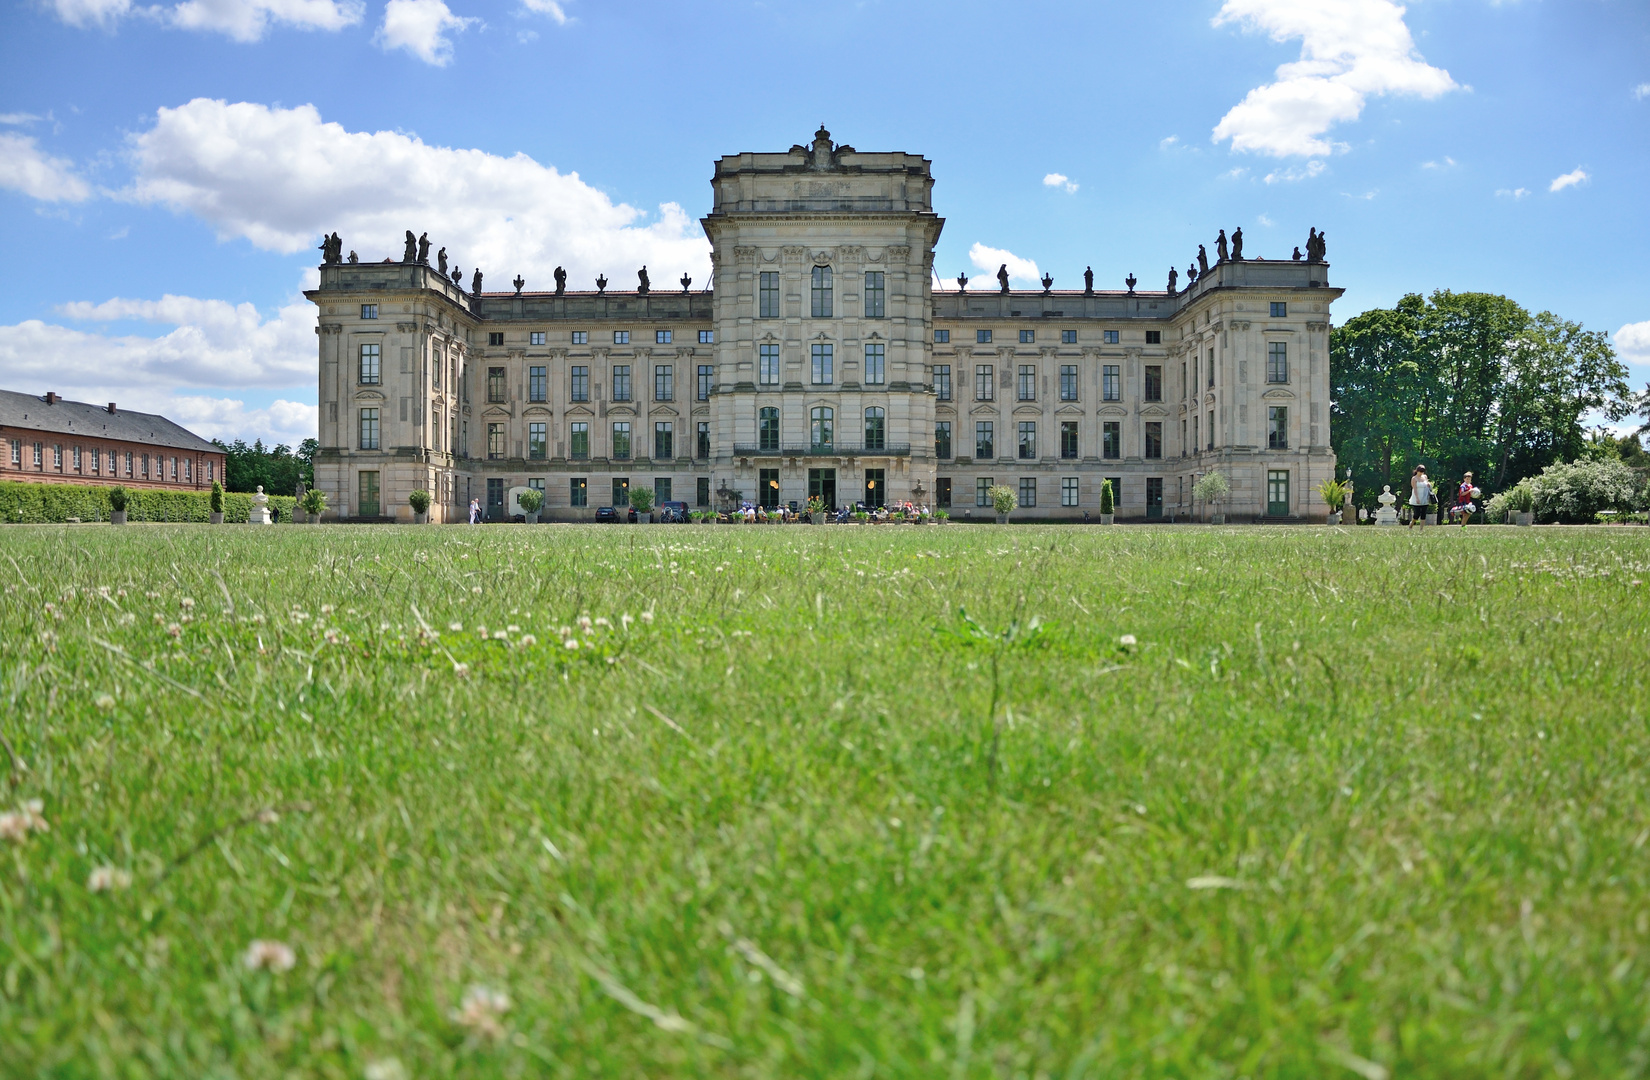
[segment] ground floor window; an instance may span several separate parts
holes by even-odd
[[[588,492],[587,487],[587,478],[583,477],[570,477],[569,502],[570,507],[587,507]]]
[[[358,516],[363,517],[378,517],[381,513],[380,490],[380,473],[376,471],[363,471],[358,474]]]
[[[610,505],[619,509],[627,508],[629,504],[628,477],[614,477],[611,482],[611,493],[612,497]]]
[[[1116,508],[1121,506],[1122,500],[1122,494],[1121,477],[1110,477],[1105,480],[1110,484],[1113,498],[1114,512]]]
[[[711,440],[710,435],[710,426],[708,422],[698,422],[696,436],[696,457],[700,459],[708,459],[710,455]]]
[[[1036,507],[1037,481],[1035,477],[1024,477],[1019,480],[1019,505],[1023,507]]]
[[[777,508],[780,500],[780,481],[778,469],[759,469],[758,494],[760,505],[765,508]]]
[[[865,486],[864,503],[869,508],[883,508],[886,504],[886,491],[885,470],[879,469],[866,469],[865,474]]]
[[[544,460],[547,455],[547,424],[543,422],[531,422],[528,426],[529,431],[528,446],[530,460]]]
[[[673,500],[672,483],[672,477],[655,477],[655,504],[660,505]]]
[[[952,504],[952,479],[948,477],[942,477],[936,479],[936,505],[940,508],[949,508]]]
[[[1080,480],[1076,477],[1066,477],[1061,480],[1061,506],[1066,507],[1077,507],[1079,503]]]
[[[696,506],[705,507],[711,505],[711,490],[709,477],[699,477],[696,482]]]
[[[988,507],[992,505],[990,494],[990,489],[993,485],[993,479],[989,477],[976,477],[976,507]]]

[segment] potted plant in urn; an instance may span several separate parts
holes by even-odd
[[[530,488],[521,493],[518,500],[528,524],[534,524],[538,523],[540,511],[543,505],[544,494],[536,489]]]
[[[111,508],[110,522],[114,525],[123,525],[127,523],[127,491],[123,486],[117,485],[109,489],[108,495]]]
[[[224,522],[223,501],[223,489],[219,481],[213,480],[209,496],[209,522],[213,525],[220,525]]]
[[[1329,510],[1327,523],[1331,525],[1339,525],[1341,518],[1341,510],[1347,495],[1345,483],[1332,478],[1322,482],[1317,489],[1319,494]]]
[[[1229,492],[1229,484],[1223,474],[1217,470],[1212,470],[1199,479],[1193,486],[1193,496],[1211,507],[1217,507],[1225,498]],[[1224,524],[1224,513],[1214,512],[1210,516],[1210,524]]]
[[[826,508],[823,499],[818,496],[811,496],[807,503],[807,510],[812,524],[817,525],[824,524]]]
[[[1114,501],[1115,497],[1110,480],[1103,480],[1100,493],[1099,510],[1100,521],[1102,525],[1113,525],[1115,509]]]
[[[408,504],[412,510],[415,524],[424,524],[428,522],[428,513],[431,502],[431,495],[427,490],[417,489],[408,493]]]
[[[1513,487],[1508,494],[1508,501],[1514,517],[1515,526],[1528,527],[1533,525],[1534,513],[1534,491],[1527,483],[1521,482]]]
[[[934,524],[944,524],[950,521],[950,514],[947,509],[941,508],[934,512]]]
[[[311,524],[319,524],[322,513],[326,510],[327,498],[325,492],[318,488],[312,488],[305,492],[301,505]]]
[[[991,501],[996,517],[996,524],[1007,524],[1012,513],[1018,506],[1017,496],[1013,488],[1003,485],[998,485],[988,489],[988,496]]]
[[[630,487],[629,492],[630,507],[636,511],[636,524],[650,524],[654,501],[654,492],[652,488],[644,487]]]

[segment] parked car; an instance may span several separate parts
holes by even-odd
[[[615,508],[610,506],[603,506],[596,509],[595,520],[598,523],[617,523],[619,518]]]
[[[689,511],[686,501],[665,501],[660,504],[659,509],[662,514],[661,521],[671,523],[687,523]]]

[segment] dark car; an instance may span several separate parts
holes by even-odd
[[[608,506],[603,506],[596,509],[595,520],[598,523],[617,523],[619,518],[614,507]]]
[[[659,508],[662,513],[661,521],[671,523],[686,523],[689,519],[689,509],[685,501],[666,501],[659,504]]]

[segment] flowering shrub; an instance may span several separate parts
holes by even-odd
[[[1639,485],[1632,469],[1618,461],[1578,461],[1573,463],[1550,465],[1540,474],[1522,482],[1529,485],[1538,521],[1572,524],[1594,523],[1598,512],[1604,510],[1625,511],[1633,509],[1639,494]]]
[[[1005,485],[998,485],[988,489],[988,495],[996,513],[1004,515],[1012,513],[1018,506],[1017,495],[1013,488]]]

